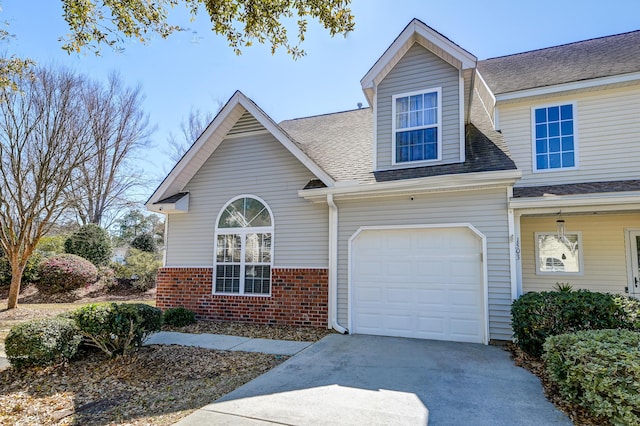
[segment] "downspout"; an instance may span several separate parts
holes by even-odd
[[[327,194],[327,201],[329,208],[329,254],[328,291],[329,300],[328,309],[328,322],[330,327],[343,334],[347,334],[348,330],[339,324],[337,318],[337,259],[338,209],[333,199],[333,194]]]

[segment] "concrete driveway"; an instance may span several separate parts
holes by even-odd
[[[263,425],[267,424],[300,425],[492,425],[571,425],[570,420],[545,399],[539,380],[525,370],[514,366],[507,352],[497,347],[470,344],[359,335],[354,336],[330,335],[272,370],[180,421],[178,425]]]

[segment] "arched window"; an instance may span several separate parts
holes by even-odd
[[[264,201],[252,196],[241,196],[230,201],[220,212],[216,226],[215,269],[215,278],[214,293],[220,293],[262,295],[270,295],[270,285],[272,258],[272,246],[273,224],[272,214]]]

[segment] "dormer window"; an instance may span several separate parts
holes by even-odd
[[[393,96],[392,102],[393,130],[393,164],[414,162],[431,161],[440,160],[441,150],[441,109],[440,105],[441,99],[441,88],[427,90],[397,95]]]

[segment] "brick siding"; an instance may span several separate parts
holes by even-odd
[[[272,268],[271,296],[217,295],[212,294],[213,268],[169,268],[160,268],[158,273],[156,303],[159,308],[164,309],[182,306],[195,312],[198,319],[204,319],[253,323],[321,327],[327,327],[328,293],[328,269],[282,268]]]

